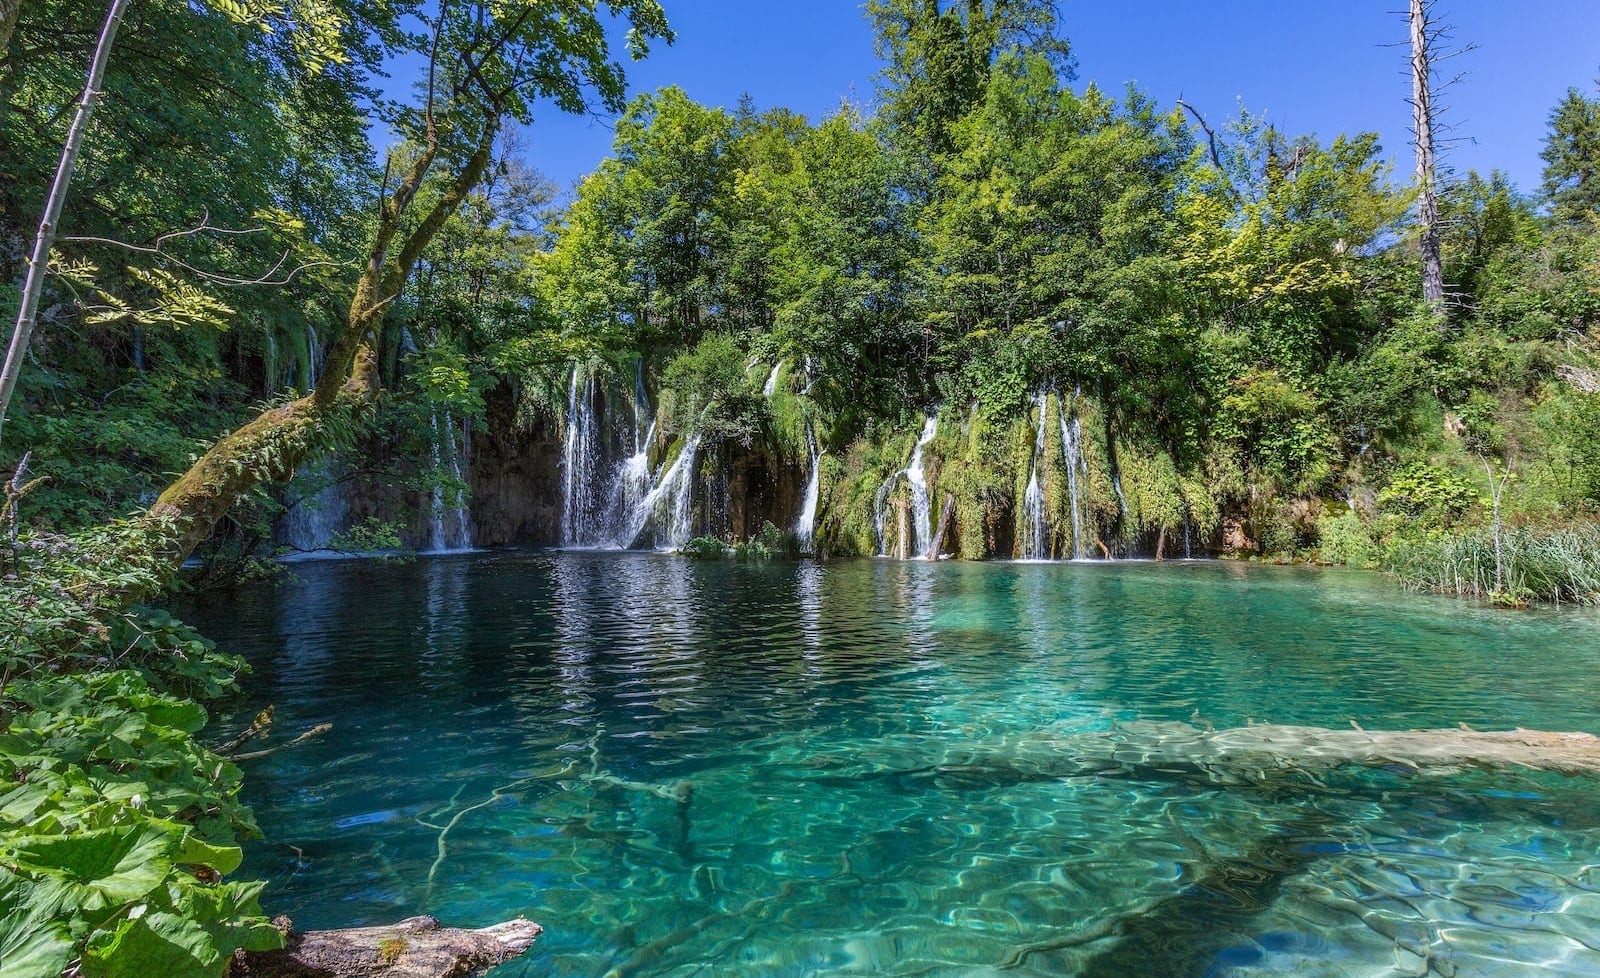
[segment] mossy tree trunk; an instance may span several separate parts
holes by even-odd
[[[258,486],[288,479],[335,428],[356,421],[382,386],[378,368],[381,326],[389,308],[396,302],[424,250],[487,172],[497,131],[497,117],[491,115],[483,124],[476,146],[420,221],[406,228],[408,212],[439,157],[439,137],[430,124],[425,144],[394,192],[383,200],[379,220],[363,271],[355,287],[344,330],[329,349],[317,388],[305,397],[267,410],[220,440],[165,490],[147,512],[142,522],[155,536],[160,557],[174,574],[235,504]]]

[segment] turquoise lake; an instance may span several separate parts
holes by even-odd
[[[296,563],[282,582],[211,599],[185,616],[255,667],[228,730],[271,703],[282,735],[329,721],[327,737],[247,765],[247,797],[267,838],[253,845],[241,877],[270,878],[266,907],[308,928],[390,922],[423,912],[464,927],[525,915],[548,929],[532,953],[493,974],[513,976],[1265,976],[1600,976],[1600,781],[1523,773],[1422,778],[1388,770],[1282,778],[1244,787],[1151,772],[1049,778],[1005,762],[1007,745],[1153,718],[1232,726],[1254,721],[1379,729],[1470,726],[1600,731],[1600,616],[1571,610],[1510,613],[1404,593],[1376,576],[1225,564],[700,563],[658,554],[508,551],[385,562]]]

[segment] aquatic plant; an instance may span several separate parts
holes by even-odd
[[[1502,604],[1519,605],[1532,600],[1600,606],[1600,526],[1582,524],[1551,529],[1522,526],[1502,533],[1499,584],[1497,588],[1497,555],[1493,533],[1481,528],[1420,541],[1406,541],[1394,545],[1385,562],[1406,586],[1417,590],[1482,598]]]

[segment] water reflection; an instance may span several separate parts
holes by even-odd
[[[860,972],[895,975],[1384,975],[1446,969],[1462,975],[1600,974],[1600,800],[1591,782],[1506,774],[1421,782],[1383,771],[1272,790],[1224,788],[1190,779],[1055,778],[1004,761],[1006,748],[1048,731],[1102,730],[1119,718],[1344,725],[1593,728],[1600,628],[1592,615],[1503,615],[1461,604],[1408,597],[1362,577],[1211,565],[993,566],[882,563],[702,564],[655,555],[507,553],[421,560],[411,565],[299,564],[290,582],[190,616],[257,664],[247,711],[274,702],[283,728],[333,721],[327,739],[268,759],[250,772],[250,800],[270,841],[252,849],[248,870],[274,879],[267,906],[310,927],[384,921],[420,911],[471,924],[526,913],[550,928],[528,975],[793,975]]]

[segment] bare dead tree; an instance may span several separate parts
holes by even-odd
[[[1240,195],[1237,187],[1233,184],[1231,176],[1221,160],[1218,139],[1215,132],[1204,117],[1194,106],[1180,97],[1175,104],[1187,111],[1206,135],[1207,139],[1209,157],[1217,171],[1227,180],[1236,198]]]
[[[1420,249],[1422,263],[1424,300],[1435,315],[1442,315],[1444,298],[1443,268],[1435,154],[1432,73],[1430,58],[1429,3],[1425,0],[1411,0],[1409,16],[1411,40],[1413,131],[1416,151],[1419,200]]]
[[[1410,56],[1409,73],[1412,85],[1413,136],[1417,163],[1419,246],[1422,268],[1424,300],[1433,316],[1443,320],[1447,301],[1442,252],[1442,230],[1439,202],[1440,146],[1453,141],[1440,135],[1451,127],[1442,124],[1442,93],[1462,80],[1461,74],[1441,83],[1438,71],[1440,64],[1476,49],[1473,44],[1454,48],[1449,42],[1454,29],[1438,17],[1434,0],[1410,0],[1407,16],[1410,35]]]

